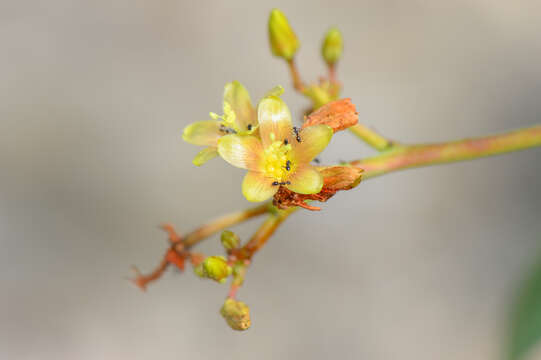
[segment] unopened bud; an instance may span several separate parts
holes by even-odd
[[[238,247],[240,243],[240,240],[238,236],[234,232],[227,230],[226,230],[222,232],[221,237],[221,242],[225,249],[230,250],[234,249]]]
[[[221,315],[223,316],[227,323],[233,330],[237,330],[241,331],[249,328],[251,324],[250,315],[250,310],[248,306],[242,302],[229,298],[225,300],[225,301],[220,311]]]
[[[343,48],[343,39],[341,34],[339,30],[335,28],[331,28],[327,33],[324,39],[322,46],[322,55],[325,61],[328,65],[332,65],[336,63],[340,58],[342,54]]]
[[[286,60],[291,60],[294,56],[300,44],[285,15],[278,9],[273,9],[270,14],[268,25],[269,31],[269,37],[271,49],[273,55],[284,58]]]
[[[203,268],[203,263],[199,264],[193,268],[195,274],[200,277],[202,278],[205,277],[204,269]]]
[[[214,280],[221,283],[225,282],[228,276],[231,275],[232,270],[223,257],[219,256],[210,256],[205,259],[202,264],[202,272],[203,276]]]

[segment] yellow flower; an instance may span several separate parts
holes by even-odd
[[[323,184],[323,179],[321,175],[310,163],[328,144],[333,134],[332,128],[323,124],[306,127],[302,130],[292,127],[290,111],[285,103],[278,97],[274,95],[269,95],[259,102],[257,111],[260,138],[253,136],[241,136],[233,134],[224,136],[218,140],[218,152],[223,159],[235,166],[249,170],[242,183],[242,192],[247,199],[254,202],[263,201],[273,196],[281,185],[294,192],[304,194],[313,194],[321,191]]]
[[[229,134],[248,135],[254,133],[257,128],[257,122],[255,110],[252,105],[249,93],[239,81],[234,81],[225,85],[223,103],[223,111],[224,115],[220,116],[214,113],[210,113],[211,120],[195,122],[184,128],[183,135],[183,139],[187,142],[195,145],[208,146],[193,159],[194,164],[199,166],[218,155],[217,150],[217,145],[218,139],[225,135]]]

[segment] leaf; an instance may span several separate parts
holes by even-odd
[[[509,359],[514,360],[525,359],[529,353],[541,340],[541,260],[534,268],[520,290],[519,294],[512,316],[509,351]]]

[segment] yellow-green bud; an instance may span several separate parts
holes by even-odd
[[[205,259],[202,264],[203,276],[214,280],[221,283],[225,282],[228,276],[231,275],[232,271],[231,267],[227,263],[224,257],[218,256],[210,256]]]
[[[240,242],[238,235],[237,235],[231,231],[227,230],[226,230],[222,232],[221,237],[221,242],[225,249],[229,250],[237,248],[239,246]]]
[[[300,44],[285,15],[278,9],[273,9],[270,14],[268,25],[269,31],[269,37],[272,54],[290,61],[293,58]]]
[[[237,330],[241,331],[249,328],[251,324],[250,315],[250,309],[245,303],[229,298],[225,300],[225,301],[220,311],[221,315],[223,316],[227,323],[233,330]]]
[[[343,48],[343,40],[342,36],[340,32],[337,28],[331,28],[327,33],[324,39],[322,46],[322,55],[325,61],[328,65],[332,65],[336,63],[340,58],[342,54]]]
[[[202,278],[205,277],[204,269],[203,268],[203,264],[201,263],[193,268],[195,274],[200,277]]]

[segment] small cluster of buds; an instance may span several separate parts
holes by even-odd
[[[276,57],[281,57],[289,62],[293,59],[300,45],[300,43],[287,18],[279,9],[273,9],[270,14],[268,26],[271,51]],[[322,43],[321,52],[324,61],[330,66],[336,64],[341,57],[343,49],[343,40],[340,31],[336,28],[330,28],[326,34]]]
[[[226,283],[228,278],[232,276],[231,286],[230,291],[220,311],[229,326],[235,330],[245,330],[249,328],[251,323],[250,318],[249,307],[244,303],[235,299],[237,290],[242,286],[244,279],[248,262],[236,258],[233,252],[239,249],[241,243],[238,235],[228,229],[222,232],[220,239],[222,244],[228,255],[227,259],[223,256],[210,256],[203,259],[198,265],[194,266],[194,273],[202,278],[207,278],[215,281],[221,284]]]
[[[321,55],[329,69],[329,79],[321,78],[319,82],[304,86],[301,81],[294,64],[294,56],[301,45],[287,18],[280,10],[276,9],[271,11],[268,25],[270,46],[272,54],[287,61],[292,70],[295,86],[300,91],[307,97],[312,100],[315,109],[319,108],[327,103],[337,99],[340,91],[340,85],[335,78],[335,68],[343,53],[343,40],[341,32],[335,27],[328,30],[323,39],[321,47]]]

